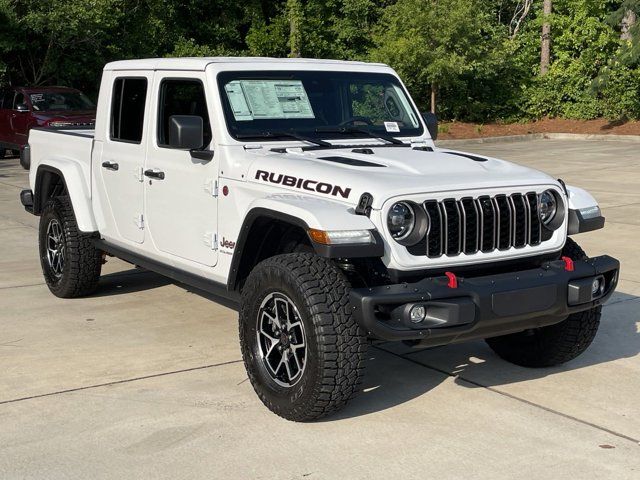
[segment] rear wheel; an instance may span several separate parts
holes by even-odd
[[[53,294],[62,298],[71,298],[90,294],[97,288],[102,262],[102,253],[93,246],[93,235],[79,231],[70,201],[68,196],[60,196],[52,199],[46,204],[40,217],[39,234],[39,247],[42,270],[47,285]]]
[[[564,321],[553,325],[508,335],[486,339],[489,346],[502,358],[515,364],[527,367],[549,367],[567,362],[575,358],[585,351],[595,338],[599,325],[602,306],[569,315]],[[569,238],[562,252],[562,256],[567,256],[574,260],[582,260],[587,258],[585,252],[573,240]]]
[[[249,378],[259,398],[274,413],[292,421],[309,421],[336,412],[357,394],[364,371],[364,358],[366,350],[366,336],[351,315],[349,304],[349,284],[339,269],[329,261],[309,253],[294,253],[269,258],[254,268],[243,288],[240,318],[240,340],[243,357]]]

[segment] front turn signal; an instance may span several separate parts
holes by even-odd
[[[308,234],[311,240],[317,243],[325,245],[354,244],[370,244],[375,243],[373,236],[369,230],[345,230],[327,231],[315,229],[309,229]]]

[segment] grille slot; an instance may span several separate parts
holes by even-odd
[[[530,245],[534,246],[540,244],[543,240],[542,226],[538,217],[537,195],[534,191],[525,194],[517,193],[508,195],[482,196],[475,198],[467,197],[460,199],[428,200],[422,204],[430,220],[430,228],[425,238],[408,251],[414,255],[426,255],[431,258],[459,255],[461,253],[470,254],[515,248],[520,248]]]

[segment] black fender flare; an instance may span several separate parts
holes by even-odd
[[[384,244],[381,236],[376,230],[372,231],[376,243],[368,245],[357,244],[326,245],[315,242],[308,236],[309,227],[305,221],[299,218],[274,210],[261,207],[257,207],[250,210],[247,214],[240,229],[232,259],[227,282],[227,286],[230,291],[236,290],[238,286],[238,275],[249,233],[255,221],[261,218],[269,218],[283,222],[302,229],[307,236],[316,254],[322,257],[331,259],[340,258],[366,258],[371,257],[378,258],[384,256]]]
[[[46,165],[42,165],[37,168],[35,186],[33,194],[33,213],[38,216],[42,210],[42,198],[43,188],[48,193],[50,185],[47,183],[43,183],[44,173],[47,172],[55,174],[61,179],[64,186],[68,191],[65,178],[62,172],[57,168]]]

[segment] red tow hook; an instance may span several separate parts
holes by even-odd
[[[572,259],[566,256],[562,256],[564,257],[561,257],[565,264],[565,270],[570,272],[574,271],[574,264]]]
[[[451,272],[445,272],[445,274],[449,280],[447,286],[450,288],[455,289],[458,287],[458,283],[457,278],[455,274]]]

